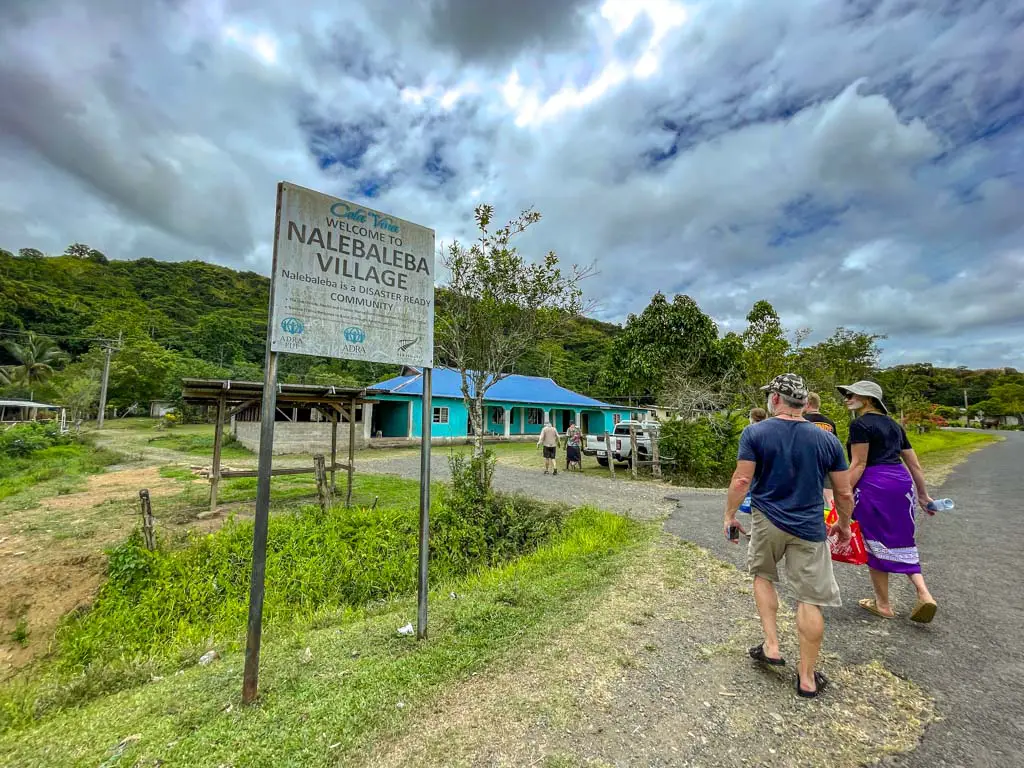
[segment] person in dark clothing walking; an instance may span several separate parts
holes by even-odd
[[[820,412],[821,400],[817,392],[808,392],[807,405],[804,415],[804,419],[815,424],[820,428],[834,435],[838,435],[836,425],[834,421]]]
[[[861,600],[859,604],[871,614],[892,619],[895,614],[889,596],[889,574],[904,574],[910,579],[917,592],[917,602],[910,615],[912,621],[928,624],[936,615],[937,605],[924,580],[916,541],[917,505],[927,512],[930,501],[922,468],[902,426],[888,415],[881,387],[873,381],[861,381],[854,384],[838,387],[849,409],[858,416],[850,425],[848,448],[851,464],[851,481],[856,488],[856,515],[868,550],[868,565],[875,597]]]
[[[808,392],[807,407],[804,413],[804,419],[814,424],[821,429],[834,435],[838,436],[837,428],[834,421],[820,412],[821,399],[817,392]],[[834,498],[830,481],[826,478],[823,494],[825,507],[831,509],[834,503]]]
[[[822,505],[822,495],[825,477],[829,476],[835,490],[839,520],[831,529],[841,542],[849,541],[853,498],[845,452],[836,437],[810,424],[802,416],[809,395],[801,377],[784,373],[762,389],[768,393],[767,409],[773,418],[746,427],[741,436],[737,464],[727,496],[725,526],[727,540],[738,544],[740,527],[736,520],[737,509],[750,488],[752,509],[751,534],[748,552],[748,569],[754,577],[754,595],[764,634],[764,643],[750,649],[749,655],[760,663],[777,666],[786,664],[780,653],[777,625],[778,595],[776,589],[779,562],[785,557],[787,580],[796,597],[800,655],[796,684],[798,695],[810,699],[822,693],[829,680],[815,668],[825,628],[821,606],[841,606],[840,593],[833,572]]]

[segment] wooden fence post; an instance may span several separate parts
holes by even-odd
[[[226,396],[222,394],[218,400],[213,453],[210,477],[210,511],[214,512],[217,508],[217,502],[218,490],[221,477],[221,461],[226,403]]]
[[[346,508],[351,507],[354,481],[354,465],[355,443],[356,415],[356,401],[354,397],[350,402],[349,416],[348,420],[349,434],[348,460],[347,481],[346,500],[345,504]]]
[[[154,525],[154,520],[151,507],[151,499],[148,489],[143,489],[139,491],[142,520],[142,528],[144,543],[148,551],[154,551],[156,548],[156,543]]]
[[[331,408],[331,452],[330,475],[330,486],[332,492],[336,492],[336,483],[335,470],[337,462],[337,438],[339,414],[336,408]]]
[[[317,490],[317,498],[322,512],[326,515],[332,505],[331,491],[329,479],[325,464],[325,457],[321,454],[316,454],[313,458],[314,468]]]
[[[630,459],[630,463],[632,479],[636,480],[638,476],[638,462],[637,457],[638,449],[635,425],[631,424],[630,427],[630,442],[631,448]]]
[[[652,468],[653,476],[659,480],[662,476],[662,472],[661,468],[659,442],[659,433],[653,430],[649,430],[652,447],[652,455],[653,461]]]
[[[604,449],[608,456],[608,471],[611,475],[611,480],[615,479],[615,461],[611,456],[611,436],[606,431],[604,434]]]

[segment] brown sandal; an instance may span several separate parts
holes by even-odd
[[[859,603],[860,607],[876,616],[887,619],[892,619],[896,617],[894,615],[885,614],[878,609],[875,599],[870,598],[860,599]]]
[[[911,620],[918,623],[930,623],[936,614],[938,605],[934,602],[925,602],[919,600],[916,605],[910,616]]]

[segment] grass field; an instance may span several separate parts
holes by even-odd
[[[50,447],[23,458],[0,458],[0,517],[8,510],[22,508],[33,505],[41,498],[66,495],[82,488],[87,477],[100,472],[122,458],[119,454],[108,450],[99,450],[88,444],[72,444]]]
[[[454,582],[437,584],[432,593],[430,640],[422,643],[395,633],[397,628],[415,619],[415,600],[404,597],[361,612],[322,615],[305,624],[281,627],[268,633],[264,645],[260,707],[240,707],[241,652],[231,652],[209,667],[192,667],[181,673],[53,716],[31,727],[12,730],[0,736],[0,762],[7,765],[30,766],[149,764],[164,762],[183,765],[336,765],[345,762],[345,755],[369,744],[375,735],[393,730],[428,703],[444,685],[476,673],[512,648],[527,647],[576,617],[627,563],[632,549],[650,536],[649,529],[607,513],[587,509],[576,514],[550,543],[512,563]]]
[[[998,435],[985,432],[964,432],[940,430],[918,435],[909,435],[912,444],[916,453],[921,457],[946,451],[956,451],[972,447],[984,445],[999,440]]]

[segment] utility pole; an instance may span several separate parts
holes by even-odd
[[[109,372],[113,348],[109,345],[105,349],[106,354],[101,387],[97,425],[97,429],[102,429],[104,425],[104,416],[107,397]]]
[[[108,383],[110,366],[113,349],[112,343],[108,341],[105,347],[106,354],[101,386],[98,417],[97,422],[97,429],[102,429],[104,425],[104,419],[108,388]],[[118,350],[121,345],[121,334],[119,334],[118,345]]]

